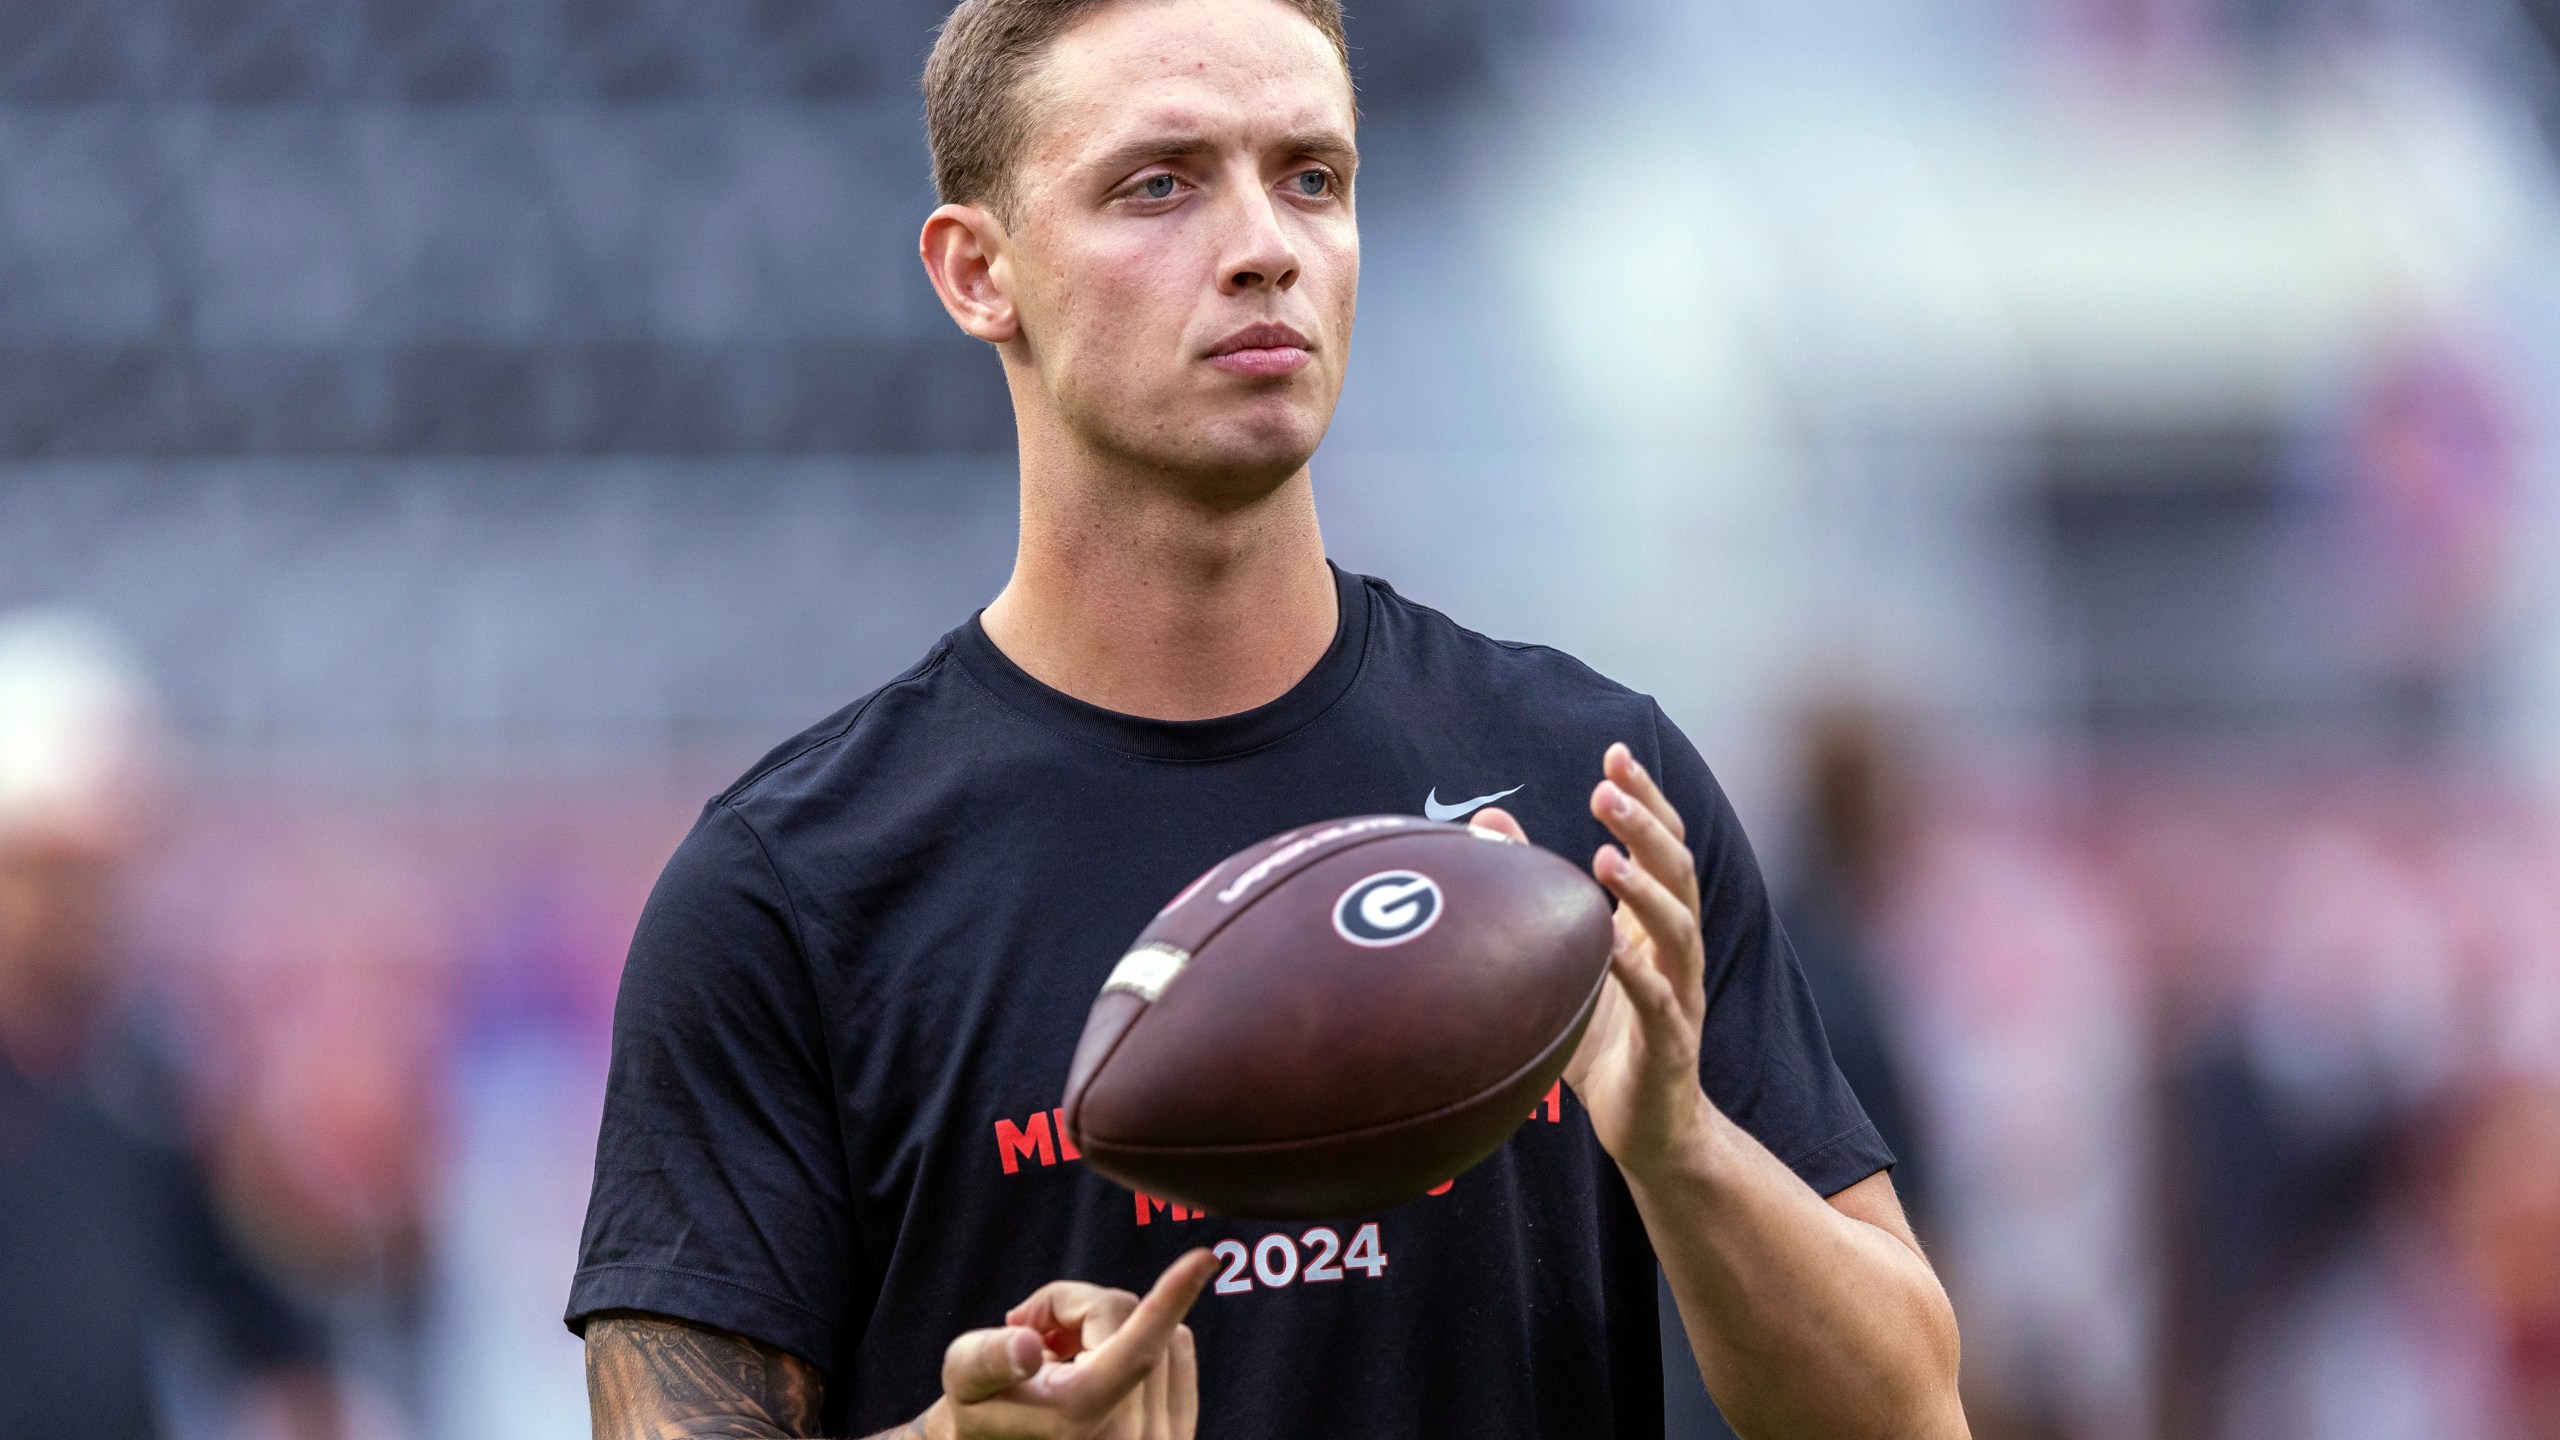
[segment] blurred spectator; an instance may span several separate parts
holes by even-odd
[[[2179,1072],[2186,1109],[2172,1129],[2189,1156],[2185,1216],[2197,1277],[2184,1388],[2214,1401],[2220,1435],[2258,1440],[2544,1440],[2560,1434],[2560,1058],[2548,1027],[2560,992],[2546,842],[2495,815],[2366,813],[2380,796],[2345,805],[2333,794],[2323,808],[2335,812],[2278,850],[2260,921],[2236,954],[2245,962],[2231,1017]]]
[[[2456,720],[2458,693],[2492,652],[2516,549],[2520,481],[2512,399],[2490,359],[2449,343],[2421,343],[2395,349],[2357,402],[2340,559],[2356,576],[2372,613],[2359,619],[2404,733],[2438,739]]]
[[[0,1436],[45,1440],[149,1436],[175,1421],[163,1402],[232,1388],[254,1433],[316,1440],[337,1433],[336,1408],[318,1330],[253,1270],[225,1232],[198,1164],[185,1146],[171,1077],[142,1007],[131,1003],[115,927],[119,881],[148,830],[153,786],[150,699],[105,636],[72,616],[24,615],[0,621],[0,1297]]]
[[[1925,1166],[1914,1129],[1877,967],[1878,932],[1905,836],[1911,776],[1887,717],[1865,704],[1837,703],[1818,707],[1804,719],[1801,762],[1802,850],[1780,915],[1816,999],[1837,1061],[1897,1160],[1892,1180],[1916,1231],[1925,1242],[1932,1236]]]
[[[1996,814],[1940,817],[1913,842],[1913,859],[1901,877],[1890,946],[1909,1008],[1912,1073],[1936,1181],[1931,1190],[1941,1240],[1935,1254],[1964,1321],[1966,1408],[1979,1440],[2143,1440],[2154,1433],[2151,1414],[2156,1260],[2146,1214],[2152,1175],[2147,1061],[2136,935],[2116,889],[2052,823]]]
[[[2545,1076],[2502,1078],[2407,1127],[2381,1225],[2342,1252],[2274,1316],[2238,1372],[2222,1434],[2253,1440],[2549,1440],[2560,1435],[2560,1093]]]
[[[1888,1001],[1876,970],[1879,929],[1904,841],[1910,778],[1888,720],[1874,708],[1851,702],[1819,705],[1803,718],[1799,777],[1802,847],[1781,912],[1782,922],[1817,1002],[1836,1061],[1898,1161],[1891,1177],[1915,1231],[1925,1243],[1934,1238],[1923,1164],[1891,1031]],[[1731,1434],[1704,1391],[1677,1314],[1666,1293],[1663,1303],[1668,1434],[1685,1439],[1714,1440]]]
[[[2532,509],[2529,433],[2513,361],[2491,340],[2423,332],[2378,346],[2355,383],[2317,406],[2297,480],[2294,524],[2299,555],[2285,585],[2314,620],[2298,642],[2342,660],[2346,686],[2332,701],[2404,755],[2421,760],[2461,755],[2489,713],[2528,597]]]
[[[216,1196],[245,1249],[270,1273],[327,1315],[347,1424],[372,1440],[394,1440],[423,1432],[430,1380],[421,1344],[432,1301],[434,1208],[447,1171],[443,1089],[449,1042],[450,924],[436,890],[454,879],[446,848],[379,813],[354,824],[317,806],[285,808],[264,797],[247,816],[200,803],[167,863],[155,867],[155,955],[167,954],[189,1041],[191,1104]]]
[[[2243,977],[2226,1015],[2168,1061],[2168,1141],[2181,1183],[2172,1219],[2182,1231],[2186,1286],[2174,1365],[2181,1394],[2200,1400],[2220,1393],[2269,1314],[2370,1237],[2381,1167],[2394,1126],[2430,1090],[2447,1062],[2444,993],[2451,938],[2414,874],[2359,827],[2323,821],[2273,846],[2271,879],[2249,918],[2249,934],[2216,937]]]
[[[426,1222],[440,1156],[436,1095],[444,1053],[446,967],[440,919],[416,892],[428,873],[428,863],[374,832],[298,836],[228,873],[237,888],[221,911],[198,917],[220,935],[199,982],[208,1035],[203,1102],[220,1189],[260,1254],[312,1292],[408,1297],[418,1283],[427,1247]]]

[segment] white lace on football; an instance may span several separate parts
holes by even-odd
[[[1104,994],[1117,991],[1133,994],[1152,1004],[1188,963],[1190,954],[1178,947],[1158,942],[1138,947],[1123,956],[1102,988]]]

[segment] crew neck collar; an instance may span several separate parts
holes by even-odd
[[[1337,586],[1338,616],[1334,640],[1312,669],[1282,696],[1264,705],[1231,715],[1195,721],[1156,720],[1112,711],[1084,702],[1042,683],[1012,661],[986,636],[980,611],[949,635],[948,642],[971,676],[1002,703],[1044,727],[1122,754],[1146,759],[1195,762],[1233,757],[1272,744],[1315,720],[1338,701],[1357,677],[1367,646],[1372,601],[1367,583],[1327,562]]]

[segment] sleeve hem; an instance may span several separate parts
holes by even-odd
[[[668,1267],[629,1263],[612,1263],[581,1268],[574,1278],[565,1320],[573,1334],[584,1335],[586,1319],[603,1310],[634,1310],[716,1328],[787,1351],[824,1372],[832,1369],[837,1327],[828,1317],[725,1277]]]
[[[1876,1173],[1892,1168],[1897,1161],[1871,1122],[1863,1122],[1786,1161],[1790,1169],[1826,1199]]]

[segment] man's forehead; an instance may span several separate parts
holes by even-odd
[[[1038,148],[1057,160],[1118,149],[1132,141],[1153,137],[1230,141],[1239,138],[1299,136],[1330,131],[1349,143],[1355,115],[1348,78],[1330,43],[1307,19],[1281,3],[1204,3],[1200,0],[1140,0],[1108,7],[1059,38],[1032,79],[1033,105],[1045,116]]]

